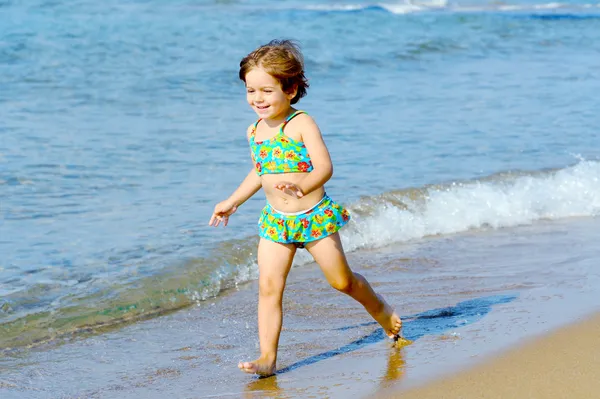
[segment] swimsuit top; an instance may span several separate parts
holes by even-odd
[[[249,138],[252,159],[255,165],[256,172],[259,176],[263,174],[293,173],[302,172],[311,172],[313,168],[308,152],[303,142],[297,141],[284,134],[284,128],[290,120],[305,111],[297,111],[289,116],[281,126],[278,134],[269,139],[261,141],[255,141],[255,133],[258,123],[263,119],[260,119],[255,123]]]

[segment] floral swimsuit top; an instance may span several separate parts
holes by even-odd
[[[258,123],[263,119],[260,119],[255,123],[249,138],[252,159],[255,165],[257,175],[270,174],[308,172],[312,171],[313,167],[307,150],[303,142],[297,141],[284,134],[284,128],[290,120],[305,111],[297,111],[289,116],[281,126],[278,134],[268,140],[260,141],[255,141],[255,133]]]

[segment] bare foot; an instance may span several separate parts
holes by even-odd
[[[249,362],[241,362],[238,364],[238,368],[243,371],[250,374],[256,374],[262,376],[270,376],[275,374],[276,365],[275,361],[265,358],[261,357],[255,361]]]
[[[382,327],[385,333],[388,337],[392,339],[396,339],[399,335],[402,327],[402,322],[400,318],[393,309],[381,296],[377,295],[377,296],[384,306],[380,312],[371,314],[374,318]]]

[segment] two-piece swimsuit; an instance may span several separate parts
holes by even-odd
[[[305,243],[315,241],[335,233],[350,220],[350,214],[346,209],[332,200],[329,195],[325,194],[319,202],[309,209],[292,213],[281,212],[272,207],[268,202],[262,211],[258,224],[260,237],[279,243],[292,243],[302,249]],[[284,133],[284,128],[290,120],[305,111],[296,111],[285,120],[276,136],[263,141],[255,141],[255,134],[260,118],[254,125],[249,138],[252,159],[255,165],[255,169],[258,175],[271,174],[311,172],[313,168],[309,154],[304,144],[291,138]]]

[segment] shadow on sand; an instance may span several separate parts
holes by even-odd
[[[440,335],[449,330],[477,322],[490,312],[493,306],[510,302],[515,299],[517,295],[497,295],[466,300],[450,307],[435,309],[410,316],[403,316],[403,337],[411,341],[415,341],[426,335]],[[389,338],[384,333],[381,327],[371,333],[336,349],[315,355],[299,361],[277,371],[276,375],[280,375],[305,366],[362,348]],[[376,321],[357,325],[334,329],[338,331],[372,325],[377,325]]]
[[[510,302],[516,299],[517,295],[497,295],[466,300],[450,307],[434,309],[410,316],[403,316],[403,337],[410,341],[415,341],[427,335],[440,335],[450,330],[477,322],[490,312],[493,306]],[[278,384],[277,376],[305,366],[343,354],[348,353],[378,342],[389,339],[384,333],[382,328],[378,328],[371,333],[336,349],[315,355],[299,361],[281,369],[274,376],[266,377],[256,377],[246,385],[244,397],[249,398],[259,397],[263,398],[267,397],[280,398],[283,393]],[[401,344],[390,351],[386,372],[381,381],[384,385],[402,377],[405,369],[405,363]],[[334,331],[340,331],[367,326],[378,325],[375,321],[334,329]]]

